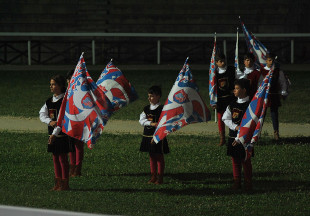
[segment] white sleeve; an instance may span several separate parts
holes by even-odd
[[[140,115],[139,123],[143,126],[150,126],[151,122],[152,121],[147,120],[146,115],[143,111]]]
[[[39,113],[39,117],[41,121],[42,122],[47,124],[48,125],[51,121],[51,120],[48,115],[48,110],[46,104],[44,104],[40,110]]]
[[[229,106],[228,106],[222,117],[222,121],[226,124],[225,125],[229,127],[229,129],[234,130],[235,130],[235,129],[238,125],[232,122],[232,117],[231,112],[229,108]]]
[[[288,95],[287,89],[287,85],[284,73],[282,72],[284,71],[279,71],[279,77],[278,81],[280,88],[279,93],[281,93],[281,95],[286,96]]]
[[[240,79],[245,78],[245,73],[243,73],[240,69],[236,69],[235,72],[235,77],[236,79]]]
[[[59,135],[60,131],[61,133],[61,127],[57,126],[58,127],[55,127],[52,133],[52,135],[57,135],[55,136]]]

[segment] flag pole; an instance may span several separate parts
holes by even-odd
[[[215,123],[219,122],[218,121],[217,116],[217,109],[215,109]]]

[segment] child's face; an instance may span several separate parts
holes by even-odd
[[[271,58],[267,58],[266,61],[267,67],[271,68],[271,67],[273,63],[273,59]]]
[[[224,67],[225,65],[225,61],[219,60],[215,62],[218,67]]]
[[[253,66],[253,61],[252,60],[247,58],[248,59],[244,59],[244,63],[245,67],[250,68]]]
[[[235,85],[234,89],[234,93],[235,97],[242,98],[246,97],[246,89],[244,88],[243,90],[239,85]]]
[[[50,89],[53,94],[57,95],[61,94],[61,87],[52,79],[51,78],[50,85]]]
[[[148,94],[148,99],[150,103],[151,104],[155,105],[156,104],[159,102],[160,98],[160,96],[155,94]]]

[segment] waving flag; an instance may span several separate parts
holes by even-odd
[[[245,148],[246,152],[251,152],[254,143],[258,141],[261,130],[262,130],[264,118],[266,111],[268,100],[269,91],[273,73],[274,65],[264,79],[253,98],[248,107],[242,119],[236,140],[241,143],[242,143]]]
[[[82,53],[71,79],[67,90],[61,106],[58,121],[58,126],[62,127],[62,131],[68,135],[84,142],[87,143],[88,147],[92,148],[96,141],[99,137],[110,116],[111,104],[109,100],[92,79],[88,73]]]
[[[212,105],[216,105],[217,101],[217,94],[216,77],[216,70],[215,72],[216,67],[215,63],[216,45],[216,35],[215,33],[214,42],[214,47],[212,53],[210,64],[209,75],[209,88],[210,104]]]
[[[116,111],[122,107],[126,106],[127,104],[136,100],[137,98],[137,94],[134,88],[119,69],[113,64],[112,60],[111,60],[102,72],[97,82],[98,87],[102,90],[109,99],[111,101],[113,112]]]
[[[267,48],[258,40],[256,38],[253,34],[248,32],[243,22],[241,21],[242,28],[245,35],[245,37],[247,45],[249,52],[253,53],[256,59],[255,66],[257,68],[263,67],[266,66],[266,55],[268,52]]]
[[[195,82],[192,76],[189,66],[187,62],[189,58],[187,58],[170,92],[159,119],[159,122],[153,137],[156,144],[170,133],[175,131],[189,124],[200,122],[209,121],[210,119],[210,113],[198,92],[198,87]]]

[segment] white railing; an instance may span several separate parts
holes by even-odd
[[[199,33],[195,34],[191,33],[94,33],[62,33],[32,32],[0,32],[0,37],[131,37],[166,38],[213,38],[215,34],[211,33]],[[255,35],[259,38],[265,37],[272,38],[283,38],[290,39],[291,47],[291,64],[295,63],[294,62],[294,40],[297,38],[306,38],[310,39],[310,33],[261,33]],[[217,38],[236,38],[236,33],[217,33]],[[161,45],[161,40],[157,40],[157,64],[161,64],[161,57],[160,53]],[[94,65],[96,64],[95,59],[96,59],[95,52],[95,40],[92,40],[91,44],[92,48],[92,64]],[[28,65],[31,65],[31,40],[28,40],[27,45],[28,43]],[[223,39],[223,51],[226,55],[226,39]],[[240,37],[244,37],[244,35],[240,33]]]

